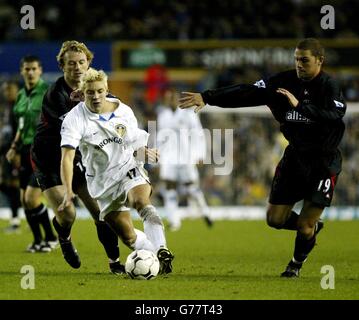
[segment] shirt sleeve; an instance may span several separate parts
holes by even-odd
[[[323,96],[323,100],[317,106],[310,102],[308,104],[304,101],[300,101],[296,109],[302,114],[308,118],[317,121],[334,121],[342,118],[346,111],[346,104],[344,100],[343,96],[338,84],[333,79],[329,79],[326,84],[324,89]]]
[[[253,84],[239,84],[205,91],[201,94],[204,102],[207,104],[224,108],[235,108],[255,106],[266,105],[269,101],[269,93],[264,80],[260,80]]]
[[[69,115],[68,113],[62,123],[61,130],[61,147],[67,147],[75,149],[78,147],[82,137],[81,128],[83,127],[80,120],[79,119],[74,112],[70,112]]]

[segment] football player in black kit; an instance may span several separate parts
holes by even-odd
[[[207,104],[227,108],[231,108],[267,105],[270,109],[275,119],[279,122],[281,131],[289,143],[276,169],[272,184],[267,211],[267,222],[270,228],[296,230],[294,254],[281,277],[298,277],[301,267],[316,243],[316,236],[323,226],[320,217],[325,207],[330,206],[338,176],[341,170],[341,154],[338,147],[346,127],[342,119],[346,110],[346,105],[337,82],[322,70],[322,66],[324,59],[324,50],[318,40],[310,38],[299,41],[294,54],[296,69],[279,73],[267,79],[261,80],[252,85],[242,84],[205,91],[201,93],[184,92],[179,101],[179,108],[188,108],[196,105],[196,113]],[[293,211],[294,203],[303,200],[303,206],[299,214]]]
[[[35,175],[44,194],[48,200],[56,215],[53,220],[53,225],[59,236],[59,240],[64,257],[68,264],[74,268],[80,268],[80,258],[71,240],[70,232],[75,219],[76,213],[74,204],[61,211],[57,210],[64,198],[65,189],[62,184],[60,174],[61,152],[60,144],[61,138],[60,132],[63,119],[66,115],[79,101],[74,101],[72,94],[78,89],[82,78],[92,62],[93,54],[84,44],[76,41],[67,41],[63,43],[57,58],[60,67],[64,74],[49,88],[44,97],[41,116],[32,148],[31,155]],[[99,209],[96,201],[90,197],[87,188],[85,176],[85,169],[82,165],[80,152],[78,150],[74,162],[73,188],[75,192],[83,202],[95,221],[98,237],[104,248],[109,259],[110,271],[115,274],[124,273],[124,267],[119,260],[118,237],[106,223],[99,221]]]

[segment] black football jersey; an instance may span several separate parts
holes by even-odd
[[[346,111],[346,104],[339,86],[335,80],[323,71],[310,81],[304,81],[298,78],[295,69],[279,73],[267,79],[260,80],[253,84],[240,84],[206,91],[201,94],[206,104],[227,108],[248,107],[253,106],[268,105],[275,119],[279,122],[281,131],[292,147],[301,154],[321,155],[332,154],[336,152],[345,130],[345,125],[342,119]],[[277,88],[283,88],[289,91],[298,99],[299,103],[297,107],[292,107],[285,96],[276,92]]]

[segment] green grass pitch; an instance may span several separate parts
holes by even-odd
[[[213,229],[208,229],[201,220],[184,220],[182,230],[175,232],[167,232],[168,245],[175,254],[174,273],[148,281],[131,280],[126,276],[116,276],[109,273],[107,258],[98,240],[93,222],[89,220],[77,220],[73,229],[73,240],[82,258],[82,267],[77,270],[72,269],[63,260],[60,249],[47,253],[25,254],[24,249],[31,240],[31,235],[24,221],[22,224],[22,234],[8,234],[0,233],[0,281],[1,285],[0,299],[5,300],[29,299],[78,300],[211,300],[305,300],[337,300],[359,300],[359,221],[326,221],[324,229],[318,236],[318,243],[304,266],[299,279],[283,279],[279,277],[292,255],[295,232],[271,229],[262,221],[216,221]],[[35,271],[35,289],[22,289],[20,283],[24,275],[20,272],[22,265],[32,265]],[[321,278],[326,275],[320,272],[323,265],[332,265],[335,271],[335,289],[325,289],[321,288]],[[121,242],[122,262],[130,252]],[[1,231],[7,225],[6,221],[0,220]],[[140,222],[136,220],[135,224],[142,229]]]

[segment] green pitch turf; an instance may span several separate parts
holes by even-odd
[[[359,221],[326,221],[323,231],[319,234],[318,243],[303,268],[299,279],[283,279],[279,277],[292,255],[295,232],[271,229],[262,221],[216,221],[213,229],[208,229],[201,220],[184,220],[182,230],[175,232],[167,232],[168,244],[175,254],[173,274],[148,281],[131,280],[126,276],[115,276],[109,273],[106,256],[97,239],[95,228],[91,220],[77,220],[74,226],[73,238],[82,259],[82,267],[77,270],[72,269],[63,260],[60,249],[47,253],[25,254],[24,249],[31,240],[31,235],[24,221],[22,224],[22,233],[9,235],[1,232],[8,222],[0,219],[0,299],[60,299],[153,300],[201,299],[208,300],[237,300],[284,299],[288,300],[359,299]],[[35,289],[21,289],[21,280],[24,275],[20,271],[23,265],[32,265],[35,271]],[[321,278],[326,275],[320,272],[324,265],[332,265],[335,271],[335,288],[326,290],[321,288]],[[122,262],[130,251],[121,244]],[[137,220],[136,225],[141,226]]]

